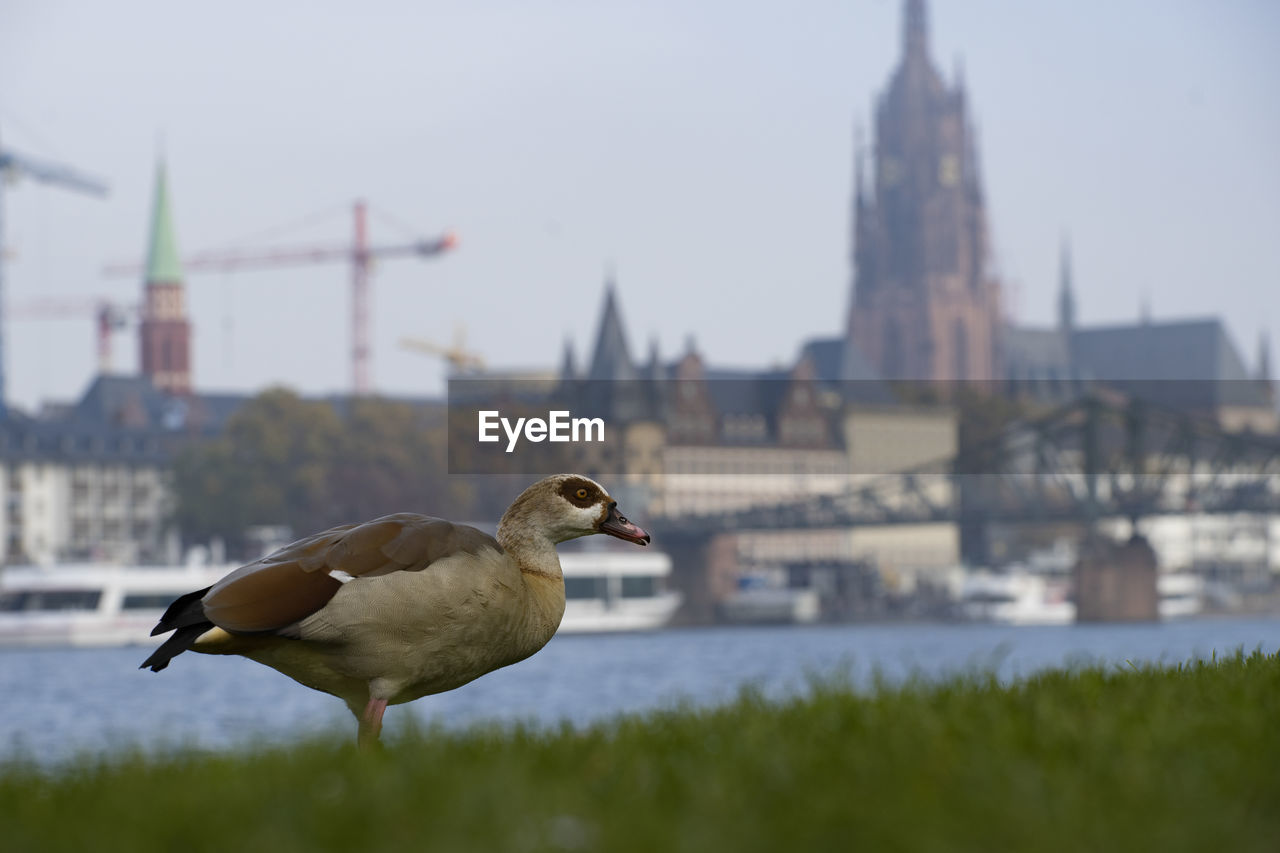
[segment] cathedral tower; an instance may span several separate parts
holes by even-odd
[[[162,161],[158,166],[144,286],[144,299],[140,326],[141,372],[149,378],[157,389],[174,394],[186,394],[192,391],[190,349],[190,324],[185,312],[185,296],[182,273],[172,218],[165,167]]]
[[[927,11],[923,0],[905,0],[902,60],[876,105],[873,173],[868,188],[861,142],[857,153],[853,240],[853,294],[848,326],[849,339],[887,379],[986,380],[998,377],[999,286],[989,271],[986,215],[974,132],[967,115],[966,94],[959,76],[952,87],[945,84],[928,54]]]

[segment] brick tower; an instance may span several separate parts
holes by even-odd
[[[188,394],[192,390],[190,348],[191,327],[185,312],[185,296],[182,272],[173,225],[165,168],[162,161],[158,166],[144,287],[144,298],[140,328],[141,372],[149,378],[157,389],[174,394]]]
[[[903,56],[875,110],[874,175],[868,188],[862,140],[857,143],[853,238],[853,294],[848,326],[849,339],[884,376],[891,379],[986,380],[998,378],[999,286],[989,271],[986,215],[974,133],[967,116],[966,95],[960,77],[949,87],[935,68],[928,52],[925,0],[905,0]]]

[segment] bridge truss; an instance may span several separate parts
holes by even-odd
[[[1280,436],[1228,431],[1209,418],[1133,399],[1091,394],[1043,416],[1012,422],[991,438],[961,451],[957,456],[903,472],[878,475],[851,473],[849,489],[837,494],[817,495],[793,502],[708,515],[683,515],[660,520],[664,538],[701,538],[723,532],[894,525],[951,522],[974,528],[994,523],[1015,524],[1064,522],[1089,524],[1103,517],[1126,517],[1134,521],[1146,516],[1181,513],[1280,513]]]

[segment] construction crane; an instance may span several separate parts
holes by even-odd
[[[0,248],[5,247],[4,210],[4,192],[8,184],[23,176],[29,177],[37,181],[60,186],[90,195],[105,196],[108,188],[103,182],[61,165],[35,160],[0,147]],[[4,260],[0,257],[0,421],[7,416],[3,331],[5,326],[2,308],[4,301]]]
[[[454,374],[468,374],[479,373],[484,370],[485,363],[481,355],[465,348],[465,329],[459,325],[456,330],[452,346],[444,346],[429,340],[415,337],[402,337],[400,341],[401,347],[414,350],[442,358],[451,367]]]
[[[369,246],[365,201],[356,201],[353,206],[354,230],[352,244],[303,247],[292,247],[253,251],[209,251],[192,254],[181,261],[185,270],[191,272],[230,271],[271,268],[343,261],[350,262],[352,272],[351,357],[353,390],[358,396],[371,392],[369,330],[370,265],[373,259],[404,256],[433,257],[457,246],[457,238],[451,231],[436,239],[397,245]],[[105,275],[131,275],[143,270],[143,264],[108,264],[103,271]]]
[[[112,356],[111,337],[113,332],[124,329],[135,320],[139,313],[139,306],[118,303],[102,297],[91,297],[48,298],[21,302],[8,307],[7,315],[13,319],[54,319],[89,314],[94,317],[95,339],[99,373],[109,373],[112,368]]]

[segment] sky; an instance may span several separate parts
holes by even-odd
[[[448,342],[464,326],[467,345],[497,367],[554,367],[568,338],[582,360],[593,343],[606,274],[613,271],[633,353],[680,354],[691,336],[711,364],[738,367],[791,363],[803,339],[842,332],[849,301],[854,125],[870,128],[872,106],[899,58],[900,0],[812,0],[792,4],[721,0],[246,2],[7,0],[0,9],[0,145],[25,155],[71,165],[111,184],[105,200],[23,180],[4,187],[7,316],[4,341],[9,401],[25,409],[79,397],[97,369],[93,320],[89,312],[51,319],[19,315],[35,299],[140,301],[139,278],[102,276],[103,265],[142,257],[158,156],[166,159],[181,251],[347,244],[354,200],[368,200],[372,243],[391,246],[453,230],[460,247],[439,259],[387,259],[374,270],[372,379],[379,392],[411,395],[442,394],[445,365],[398,345],[404,335]],[[1052,323],[1061,243],[1070,236],[1080,323],[1131,322],[1146,302],[1154,319],[1221,315],[1250,369],[1256,365],[1260,332],[1269,331],[1274,366],[1280,331],[1280,5],[1268,0],[1037,0],[932,0],[930,52],[949,81],[962,68],[978,133],[994,259],[1011,317],[1024,324]],[[282,382],[310,394],[350,389],[350,269],[332,263],[281,270],[187,275],[195,380],[201,391],[251,391]],[[113,336],[113,368],[137,370],[136,335]]]

